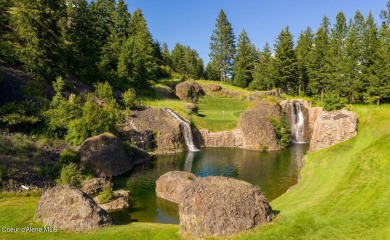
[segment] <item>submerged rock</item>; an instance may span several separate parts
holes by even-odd
[[[133,162],[127,154],[125,148],[121,142],[117,137],[110,133],[105,133],[100,135],[89,138],[83,143],[79,150],[80,158],[82,163],[92,168],[98,176],[102,177],[106,177],[117,176],[127,172],[131,170],[133,166]]]
[[[310,147],[309,151],[313,151],[325,148],[347,140],[357,135],[357,129],[358,119],[355,113],[344,109],[336,111],[328,112],[324,111],[320,113],[316,120],[314,124],[314,128],[312,137],[310,143]]]
[[[157,179],[156,184],[156,192],[157,196],[166,200],[173,202],[178,203],[180,196],[187,185],[191,184],[197,178],[194,174],[186,172],[178,171],[171,171],[162,175]]]
[[[190,234],[196,237],[219,236],[227,236],[241,231],[250,229],[260,224],[268,223],[272,220],[273,212],[270,206],[258,188],[246,182],[230,178],[222,177],[206,177],[197,179],[192,183],[187,185],[180,195],[179,201],[180,229],[181,233],[186,234]]]
[[[112,220],[108,214],[101,208],[85,193],[75,187],[65,185],[52,188],[43,193],[39,201],[35,216],[37,220],[41,220],[47,226],[56,227],[62,230],[75,230],[77,231],[91,229],[97,229],[105,226],[112,225]]]

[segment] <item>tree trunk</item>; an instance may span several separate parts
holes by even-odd
[[[323,101],[324,93],[324,89],[322,87],[321,92],[321,104]]]
[[[378,108],[379,106],[380,98],[379,100],[379,97],[376,101],[377,103]]]

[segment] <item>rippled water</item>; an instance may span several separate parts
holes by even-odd
[[[179,222],[177,204],[172,203],[156,197],[155,190],[155,182],[160,175],[172,170],[181,170],[191,172],[200,177],[207,176],[225,176],[243,180],[258,186],[262,191],[266,198],[270,201],[281,195],[291,186],[297,183],[298,176],[301,165],[301,159],[308,149],[308,145],[304,144],[299,144],[280,151],[263,153],[265,152],[252,151],[234,148],[206,148],[198,152],[194,152],[156,156],[150,161],[136,167],[130,174],[116,178],[114,182],[117,188],[124,188],[129,189],[132,193],[132,206],[129,210],[112,213],[113,217],[120,223],[126,223],[135,221],[144,222],[175,223]]]

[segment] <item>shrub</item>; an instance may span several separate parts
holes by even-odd
[[[333,92],[326,94],[324,100],[324,109],[327,111],[333,111],[341,109],[345,107],[346,105],[346,101],[344,98],[338,97],[339,96],[335,93],[331,93]]]
[[[29,100],[21,103],[14,103],[16,102],[7,103],[0,107],[0,124],[9,128],[12,130],[18,131],[22,130],[23,131],[30,130],[38,124],[42,120],[40,116],[41,116],[40,111],[37,104]]]
[[[291,132],[287,122],[284,116],[282,116],[280,120],[274,119],[276,118],[271,117],[268,119],[270,123],[271,123],[275,130],[276,136],[279,141],[279,144],[281,148],[284,148],[290,145],[290,138]]]
[[[69,184],[75,186],[79,186],[83,178],[80,170],[75,163],[70,163],[70,164],[63,166],[61,170],[60,175],[56,182],[57,182],[58,185],[62,185]]]
[[[130,88],[122,94],[123,101],[126,108],[130,108],[136,106],[136,100],[137,100],[135,90]]]
[[[63,164],[78,163],[80,160],[79,154],[76,152],[68,148],[67,148],[63,150],[60,155],[59,162]]]
[[[110,201],[113,197],[113,191],[112,187],[110,183],[108,183],[103,186],[103,190],[99,193],[99,202],[100,204],[104,204],[110,202]]]

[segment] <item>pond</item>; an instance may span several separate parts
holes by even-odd
[[[114,181],[116,188],[124,188],[130,190],[132,194],[132,205],[130,209],[110,213],[119,224],[123,224],[136,221],[143,222],[172,223],[179,224],[178,205],[156,197],[155,190],[155,182],[160,175],[172,170],[179,170],[191,172],[200,177],[209,176],[222,176],[231,177],[246,181],[259,187],[269,202],[287,191],[289,187],[297,183],[299,171],[302,165],[301,159],[307,151],[309,146],[306,144],[297,144],[280,151],[270,152],[265,152],[253,151],[235,148],[205,148],[198,152],[190,152],[175,154],[154,156],[151,160],[136,167],[129,174],[115,178]]]

